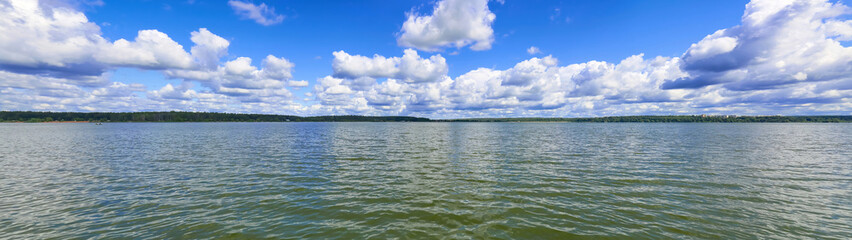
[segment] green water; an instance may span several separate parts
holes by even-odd
[[[775,239],[851,239],[852,231],[852,124],[574,123],[109,123],[99,126],[92,124],[0,124],[0,239],[144,238],[292,238],[339,239],[438,238],[568,239],[572,238]]]

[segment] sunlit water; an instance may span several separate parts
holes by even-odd
[[[85,238],[382,238],[569,238],[573,237],[638,238],[689,238],[852,239],[852,124],[574,123],[109,123],[99,126],[92,124],[0,124],[0,239]]]

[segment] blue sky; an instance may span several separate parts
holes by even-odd
[[[839,2],[819,0],[693,1],[494,1],[479,0],[401,1],[284,1],[280,0],[182,1],[34,1],[0,0],[0,26],[12,33],[0,38],[0,110],[96,111],[151,111],[158,110],[244,112],[308,115],[342,114],[407,115],[447,118],[457,117],[590,116],[649,114],[852,114],[852,66],[852,50],[846,47],[852,36],[849,8]]]
[[[298,65],[293,77],[300,79],[313,79],[331,74],[330,61],[332,52],[342,50],[355,54],[369,56],[376,54],[387,56],[399,55],[405,47],[398,46],[395,37],[406,17],[406,12],[414,11],[427,15],[432,9],[433,1],[368,1],[356,3],[341,0],[333,4],[314,1],[269,1],[263,2],[285,16],[285,21],[271,26],[264,26],[249,20],[241,20],[224,1],[197,1],[192,3],[169,1],[117,1],[92,8],[87,14],[91,21],[101,24],[103,35],[109,39],[134,38],[138,29],[156,29],[167,34],[183,46],[192,46],[188,33],[204,27],[233,42],[228,52],[235,56],[246,56],[255,59],[271,54],[285,56]],[[473,51],[461,49],[465,54],[451,55],[457,49],[449,49],[441,52],[451,65],[449,75],[459,75],[479,67],[507,68],[530,57],[525,50],[534,45],[565,62],[606,61],[619,61],[625,57],[639,53],[650,55],[678,56],[690,45],[713,31],[738,24],[746,1],[723,1],[719,2],[691,1],[510,1],[502,3],[491,1],[488,6],[498,17],[492,26],[495,30],[495,45],[490,51]]]

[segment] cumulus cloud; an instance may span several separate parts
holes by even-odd
[[[239,98],[242,101],[257,101],[269,97],[279,97],[289,99],[292,95],[285,87],[292,84],[288,83],[292,75],[291,71],[294,65],[286,59],[268,55],[262,62],[260,69],[252,64],[252,59],[247,57],[239,57],[233,60],[228,61],[214,69],[190,70],[169,70],[165,71],[166,75],[173,78],[194,80],[200,82],[205,86],[213,90],[213,92]],[[297,85],[301,83],[294,83]]]
[[[196,97],[197,93],[193,90],[189,89],[190,85],[186,84],[175,87],[170,83],[157,90],[150,91],[148,96],[153,99],[159,99],[182,100],[190,100]]]
[[[335,114],[345,113],[351,114],[386,115],[404,114],[421,111],[433,111],[443,107],[440,103],[442,95],[439,90],[449,82],[449,77],[439,82],[405,83],[392,78],[380,83],[376,81],[365,81],[373,78],[345,79],[328,76],[316,80],[318,81],[314,87],[311,95],[322,104],[315,109],[316,113]]]
[[[425,51],[436,51],[448,47],[461,48],[470,45],[471,50],[489,50],[494,40],[492,25],[496,17],[488,8],[488,0],[442,0],[436,4],[432,14],[422,16],[412,12],[408,13],[408,17],[398,35],[398,44],[407,47],[413,47]]]
[[[427,59],[420,57],[416,50],[410,49],[405,49],[402,57],[395,57],[387,58],[376,54],[372,58],[359,55],[351,55],[343,51],[338,51],[333,53],[334,57],[332,64],[335,77],[344,78],[358,78],[362,77],[379,78],[390,78],[399,79],[408,82],[432,82],[440,80],[445,77],[448,71],[448,67],[445,59],[440,54],[431,56]]]
[[[99,62],[114,66],[138,67],[152,69],[189,68],[193,66],[193,58],[186,52],[182,46],[173,40],[167,34],[154,30],[141,30],[133,42],[124,39],[120,39],[111,44],[107,44],[98,51],[94,53],[94,58]]]
[[[147,89],[145,85],[136,83],[128,84],[117,82],[113,82],[108,86],[101,88],[96,89],[91,92],[93,96],[104,97],[127,97],[131,95],[136,92],[143,92]]]
[[[101,75],[106,66],[93,60],[93,54],[106,42],[100,35],[100,29],[95,23],[90,23],[84,14],[69,8],[61,7],[46,9],[38,1],[16,0],[10,0],[0,5],[0,28],[4,34],[0,34],[0,69],[14,72],[47,75],[62,77],[88,77]]]
[[[165,33],[153,29],[139,31],[134,40],[120,39],[112,42],[102,37],[98,25],[89,22],[84,14],[74,9],[74,5],[58,1],[9,0],[0,2],[0,30],[16,34],[0,34],[0,90],[3,94],[0,100],[5,109],[75,111],[96,111],[187,110],[230,110],[236,112],[252,111],[273,112],[277,109],[302,109],[291,104],[292,95],[285,87],[290,86],[304,87],[307,83],[303,81],[289,82],[294,65],[286,59],[270,55],[263,59],[259,68],[252,65],[250,58],[240,57],[220,64],[220,59],[226,56],[230,42],[204,28],[191,33],[190,40],[194,43],[189,52]],[[184,80],[180,85],[167,84],[158,90],[150,91],[143,84],[114,82],[110,81],[112,69],[126,67],[161,71],[167,76]],[[192,89],[192,82],[199,82],[209,90]]]
[[[132,39],[107,40],[102,37],[98,26],[88,22],[85,15],[69,6],[34,1],[0,0],[0,30],[17,34],[0,34],[0,105],[6,110],[119,111],[182,110],[299,114],[304,115],[333,114],[414,115],[441,118],[465,117],[578,116],[717,113],[722,114],[849,114],[852,106],[852,50],[845,46],[852,38],[852,20],[848,20],[850,9],[843,4],[817,0],[755,0],[748,4],[740,25],[719,30],[697,40],[678,57],[633,55],[615,62],[595,61],[565,64],[533,47],[526,50],[533,56],[506,68],[477,68],[454,77],[448,75],[449,65],[441,55],[422,56],[415,49],[406,49],[401,56],[365,56],[339,51],[333,53],[332,73],[311,82],[293,79],[295,64],[286,58],[269,55],[262,59],[228,55],[229,41],[203,28],[189,34],[192,44],[188,50],[159,30],[142,30]],[[429,51],[452,47],[492,45],[490,25],[494,18],[485,1],[447,1],[439,2],[431,16],[408,15],[410,20],[426,32],[407,34],[406,25],[399,36],[426,36],[414,48]],[[111,81],[111,71],[119,66],[160,71],[172,80],[155,86]],[[473,38],[466,34],[472,25],[458,26],[458,19],[478,19],[482,12],[491,15],[490,21],[478,21],[489,30],[486,38]],[[305,103],[296,102],[289,88],[307,88]]]
[[[205,28],[202,28],[191,33],[191,41],[196,45],[191,48],[191,55],[196,59],[197,59],[200,66],[206,69],[214,68],[218,65],[219,59],[226,55],[227,55],[227,50],[230,44],[227,40],[214,34]]]
[[[88,89],[77,84],[73,80],[36,75],[14,73],[0,70],[0,105],[6,110],[81,111],[137,111],[146,99],[138,97],[135,93],[144,91],[145,87],[140,84],[109,83],[99,88]]]
[[[851,10],[842,4],[813,0],[768,1],[756,0],[748,4],[741,25],[717,31],[692,45],[679,57],[646,57],[641,53],[614,63],[599,61],[562,65],[553,56],[535,57],[520,62],[508,69],[478,68],[454,78],[448,77],[422,82],[399,80],[395,59],[377,55],[371,58],[338,53],[334,76],[314,88],[313,96],[324,104],[335,105],[329,111],[389,114],[411,114],[438,117],[581,116],[646,114],[691,114],[696,112],[730,114],[806,114],[817,113],[848,114],[852,103],[852,51],[842,43],[851,39],[852,20],[845,20]],[[358,81],[357,77],[368,78],[387,77],[386,81]],[[538,52],[531,48],[528,53]]]
[[[851,9],[840,3],[833,3],[822,0],[754,0],[748,4],[741,25],[717,31],[690,47],[683,56],[683,68],[690,76],[668,82],[662,86],[667,89],[684,88],[697,88],[720,84],[728,89],[740,91],[788,87],[801,82],[848,81],[852,73],[852,48],[843,46],[841,42],[852,39],[852,21],[846,20]]]
[[[259,4],[261,5],[256,5],[250,2],[241,1],[237,0],[229,0],[228,4],[235,12],[243,18],[253,20],[257,23],[266,26],[272,25],[280,23],[284,20],[284,16],[276,13],[274,8],[268,6],[264,3]]]
[[[105,72],[117,67],[130,67],[159,70],[174,69],[191,69],[210,64],[226,53],[228,42],[204,29],[192,33],[194,43],[192,54],[185,51],[183,47],[166,34],[156,30],[140,30],[134,40],[119,39],[111,43],[101,36],[100,29],[96,24],[89,22],[84,14],[61,4],[50,5],[54,2],[45,2],[21,0],[11,0],[4,4],[0,4],[0,11],[4,15],[0,21],[0,29],[16,34],[0,34],[0,70],[21,73],[61,78],[74,79],[82,86],[94,86],[108,82],[102,80]]]
[[[402,57],[386,57],[379,55],[368,57],[357,55],[351,55],[343,51],[333,52],[334,58],[332,65],[334,72],[333,76],[328,76],[318,79],[310,94],[313,99],[319,102],[312,111],[322,114],[337,114],[341,113],[377,115],[400,114],[422,111],[433,111],[443,107],[441,89],[447,87],[452,80],[447,75],[448,68],[445,59],[439,55],[434,55],[428,58],[422,58],[414,49],[406,49]],[[377,81],[377,78],[387,78],[383,81]]]
[[[681,102],[685,96],[682,90],[663,90],[658,87],[664,80],[677,78],[685,75],[679,68],[679,58],[669,58],[659,57],[645,60],[641,54],[628,58],[617,64],[596,61],[559,66],[556,58],[549,56],[525,60],[508,69],[501,70],[482,68],[471,71],[456,78],[445,77],[430,81],[415,82],[389,78],[384,81],[376,81],[367,73],[334,77],[329,76],[318,80],[311,95],[324,106],[333,106],[336,111],[382,114],[410,114],[462,116],[486,113],[523,114],[560,109],[580,110],[585,113],[606,108],[610,105]],[[390,58],[376,56],[360,60],[379,60],[386,61]]]
[[[678,59],[666,58],[643,59],[642,54],[627,58],[618,64],[594,61],[558,67],[556,59],[550,56],[525,60],[506,70],[497,70],[481,68],[457,77],[448,90],[451,102],[456,104],[456,110],[473,109],[513,109],[517,111],[559,109],[557,108],[596,105],[627,104],[635,102],[671,102],[678,101],[679,95],[656,88],[662,81],[682,74],[676,66]]]

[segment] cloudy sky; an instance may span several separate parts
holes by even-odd
[[[228,1],[86,0],[0,0],[0,110],[71,111],[198,111],[316,115],[341,114],[422,116],[436,118],[481,117],[558,117],[684,114],[795,115],[852,114],[852,9],[841,2],[821,0],[690,1],[535,1],[522,0],[355,1],[233,0]]]

